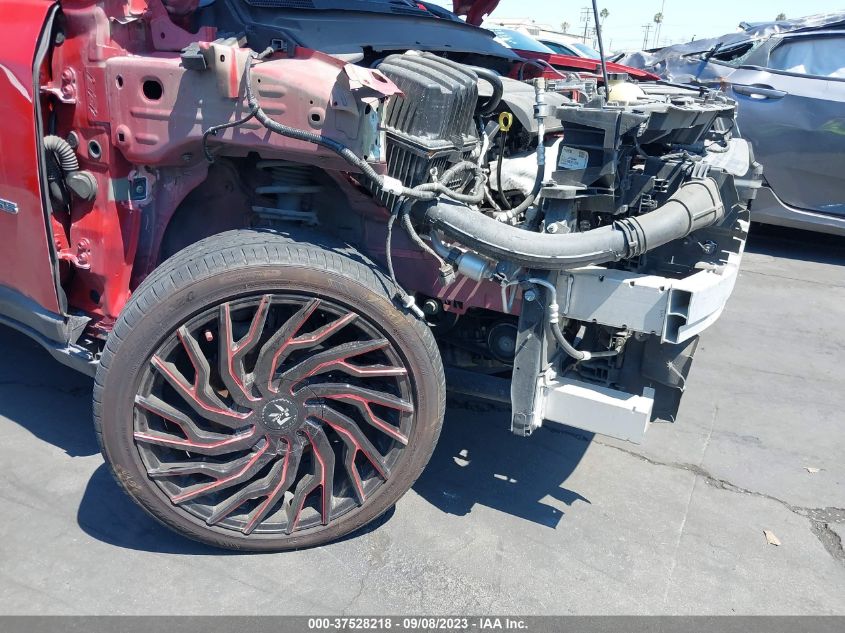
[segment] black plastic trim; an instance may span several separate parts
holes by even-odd
[[[28,336],[43,347],[57,360],[63,364],[83,373],[93,376],[98,364],[92,353],[81,346],[69,342],[73,337],[78,336],[78,324],[69,325],[68,320],[64,317],[46,310],[33,300],[10,288],[0,286],[0,324],[10,327]]]

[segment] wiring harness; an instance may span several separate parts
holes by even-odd
[[[431,201],[443,197],[468,205],[479,205],[485,198],[487,178],[480,165],[470,161],[460,161],[440,175],[432,174],[432,181],[410,188],[397,179],[377,173],[368,162],[355,154],[350,148],[335,140],[312,132],[284,125],[274,120],[263,110],[251,86],[251,73],[254,65],[267,59],[276,52],[275,48],[269,47],[260,53],[250,52],[244,67],[243,80],[249,113],[240,119],[208,128],[203,135],[203,150],[207,160],[211,163],[215,160],[208,147],[208,139],[226,129],[240,126],[255,118],[265,129],[281,136],[311,143],[329,149],[341,157],[360,175],[374,183],[377,188],[398,197],[400,201],[388,220],[387,231],[386,256],[389,276],[398,289],[396,300],[422,319],[423,315],[412,296],[403,289],[396,278],[392,260],[392,232],[397,218],[412,241],[439,261],[442,281],[449,284],[454,278],[454,269],[430,248],[418,235],[410,218],[410,212],[416,202]],[[453,188],[445,183],[460,182]]]

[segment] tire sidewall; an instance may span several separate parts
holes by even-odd
[[[426,465],[439,435],[443,414],[442,406],[443,374],[439,356],[432,354],[431,334],[425,325],[396,308],[389,297],[390,283],[380,275],[375,276],[381,286],[378,291],[346,273],[294,263],[262,263],[228,268],[182,285],[162,300],[155,303],[131,327],[115,349],[104,377],[100,421],[104,454],[117,480],[132,497],[157,519],[187,536],[214,545],[237,549],[262,550],[294,549],[330,542],[362,527],[390,508],[409,489]],[[363,507],[356,507],[328,525],[308,529],[302,533],[284,537],[256,534],[247,537],[239,532],[206,524],[173,505],[160,487],[149,479],[134,441],[134,400],[152,354],[176,328],[203,311],[237,297],[274,293],[312,294],[343,304],[363,315],[391,341],[410,372],[415,418],[407,449],[403,450],[389,479],[374,491]],[[153,288],[147,284],[126,307],[125,314]],[[370,267],[344,258],[344,265]],[[180,268],[192,265],[186,261]]]

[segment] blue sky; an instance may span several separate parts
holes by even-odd
[[[661,43],[672,43],[690,40],[693,36],[710,37],[734,31],[739,22],[773,20],[781,11],[790,18],[845,9],[845,1],[836,2],[816,0],[710,0],[689,2],[691,0],[665,0],[664,21],[661,31]],[[660,11],[662,0],[599,0],[599,10],[606,8],[610,14],[604,26],[606,48],[620,49],[641,48],[644,36],[643,25],[652,20],[655,13]],[[581,8],[590,5],[587,0],[502,0],[493,17],[526,17],[557,26],[565,21],[573,25],[569,31],[577,31],[579,23],[583,31],[583,24],[580,20]],[[437,0],[437,3],[451,8],[451,0]]]

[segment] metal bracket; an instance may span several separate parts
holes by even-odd
[[[558,423],[590,432],[640,444],[643,439],[651,419],[655,393],[654,389],[646,387],[640,396],[584,382],[567,379],[557,379],[550,383],[544,393],[544,418],[549,421]]]
[[[511,430],[515,435],[530,436],[542,423],[543,368],[547,365],[546,315],[544,302],[536,298],[532,301],[523,301],[522,309],[519,321],[512,377],[511,390],[512,413]]]
[[[90,260],[91,246],[88,239],[84,238],[77,244],[75,251],[71,248],[64,249],[58,252],[58,256],[59,260],[71,263],[73,266],[82,270],[91,270],[91,265]]]

